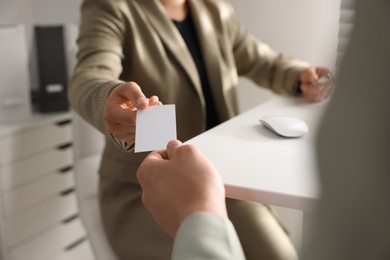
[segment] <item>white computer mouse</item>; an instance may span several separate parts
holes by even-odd
[[[266,116],[259,119],[259,120],[266,128],[279,135],[285,137],[289,137],[291,138],[296,137],[300,137],[304,135],[308,132],[308,127],[306,123],[302,120],[294,117],[288,116]]]

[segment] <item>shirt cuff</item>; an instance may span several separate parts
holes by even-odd
[[[296,96],[302,96],[301,83],[301,82],[299,79],[295,84],[293,88],[293,95]]]
[[[128,144],[127,142],[119,140],[116,138],[111,134],[110,133],[111,138],[114,142],[118,148],[120,148],[123,152],[127,153],[134,152],[135,144]]]

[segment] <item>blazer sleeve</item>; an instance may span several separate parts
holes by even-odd
[[[323,117],[317,140],[318,166],[320,171],[322,195],[314,217],[312,239],[308,240],[302,259],[307,260],[313,259],[320,260],[341,260],[345,259],[364,260],[390,259],[390,191],[389,187],[390,179],[390,133],[389,104],[390,90],[388,80],[389,76],[390,44],[390,1],[374,0],[368,1],[360,0],[355,2],[356,11],[353,34],[340,66],[334,94]]]
[[[241,245],[236,232],[230,220],[225,218],[208,213],[196,213],[186,218],[179,229],[176,235],[174,245],[172,259],[175,260],[190,260],[194,259],[211,260],[244,260],[245,258]]]
[[[97,129],[106,134],[105,125],[103,118],[103,111],[105,102],[109,94],[113,88],[123,82],[118,79],[122,71],[123,45],[125,30],[122,20],[123,13],[120,8],[120,1],[106,0],[84,0],[81,6],[81,18],[79,36],[77,41],[78,45],[77,63],[70,81],[68,88],[68,98],[72,108]]]
[[[231,7],[227,20],[225,21],[227,25],[227,33],[231,47],[233,52],[238,74],[248,78],[258,85],[269,89],[278,94],[288,93],[296,96],[297,92],[296,86],[299,80],[299,76],[302,69],[310,65],[306,62],[302,61],[280,52],[274,50],[267,44],[258,39],[243,28],[236,17],[233,7]]]

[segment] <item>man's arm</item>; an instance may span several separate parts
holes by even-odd
[[[194,259],[213,260],[217,259],[220,260],[228,259],[235,260],[244,260],[245,258],[241,245],[236,232],[232,224],[229,219],[205,212],[195,213],[186,218],[180,227],[176,235],[175,240],[172,258],[174,260],[179,260],[183,259],[190,260]]]
[[[342,260],[346,259],[365,260],[390,259],[389,243],[390,239],[390,191],[389,187],[390,179],[390,137],[389,103],[390,91],[389,85],[390,35],[390,1],[374,0],[369,1],[357,0],[356,5],[355,28],[338,75],[336,90],[325,114],[318,138],[318,155],[322,186],[322,197],[319,204],[314,224],[313,234],[303,255],[302,259],[313,260]]]
[[[140,166],[137,175],[138,179],[143,191],[142,200],[145,206],[162,229],[175,238],[173,259],[232,259],[236,260],[245,259],[241,245],[233,226],[227,216],[224,185],[218,172],[202,153],[194,145],[182,145],[177,139],[168,143],[167,150],[150,153]]]

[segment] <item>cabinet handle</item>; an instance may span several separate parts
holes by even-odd
[[[70,188],[65,190],[61,192],[60,191],[60,196],[66,196],[74,192],[75,190],[75,188]]]
[[[63,174],[64,174],[72,170],[73,168],[73,166],[71,165],[69,166],[67,166],[62,168],[58,170],[58,173]]]
[[[64,119],[66,120],[62,120],[55,123],[57,126],[62,126],[70,124],[72,121],[71,119]]]
[[[72,143],[67,143],[57,146],[57,149],[60,150],[64,150],[72,146]]]
[[[72,215],[68,217],[63,220],[62,221],[63,224],[66,224],[71,222],[79,217],[79,215],[77,214],[73,214],[75,215]]]
[[[85,237],[81,237],[81,238],[77,240],[71,244],[65,247],[65,251],[70,251],[74,248],[86,241],[88,239]]]

